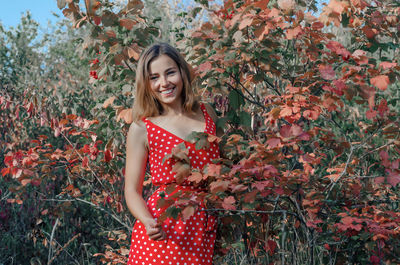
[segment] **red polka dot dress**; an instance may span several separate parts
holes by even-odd
[[[171,265],[212,265],[213,254],[216,232],[216,219],[205,211],[201,211],[205,205],[199,207],[199,210],[185,222],[181,219],[175,220],[171,218],[166,219],[163,223],[163,229],[167,235],[167,239],[162,241],[156,241],[152,240],[147,236],[145,227],[138,219],[133,228],[128,264],[158,265],[162,264]],[[156,220],[161,214],[163,210],[157,209],[156,205],[161,193],[165,190],[167,184],[175,183],[175,177],[172,171],[173,164],[172,160],[167,160],[163,163],[163,158],[177,145],[183,142],[189,151],[190,167],[201,169],[214,159],[219,158],[219,153],[218,144],[213,141],[208,149],[202,149],[196,150],[195,145],[184,140],[144,118],[143,120],[146,126],[149,145],[149,157],[150,169],[153,185],[160,186],[149,198],[147,202],[148,209]],[[200,104],[206,123],[204,132],[214,135],[216,134],[216,127],[213,121],[206,111],[204,104]],[[191,190],[195,193],[196,189],[187,182],[183,182],[183,184],[176,189]]]

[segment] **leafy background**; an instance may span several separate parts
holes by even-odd
[[[214,264],[400,264],[399,244],[400,222],[398,185],[400,181],[399,159],[399,19],[400,5],[395,1],[332,0],[317,11],[316,2],[299,0],[223,1],[128,1],[58,0],[57,4],[67,19],[58,22],[51,34],[38,35],[38,25],[27,13],[16,28],[6,29],[0,24],[0,97],[1,115],[0,242],[0,264],[126,264],[133,219],[125,206],[123,192],[125,137],[131,118],[136,64],[141,51],[155,41],[166,41],[179,48],[196,71],[196,95],[214,106],[220,118],[217,125],[226,132],[221,139],[202,134],[192,136],[200,149],[210,141],[218,141],[224,156],[200,172],[189,172],[187,178],[196,185],[201,185],[207,190],[197,196],[181,193],[178,199],[161,201],[170,216],[187,218],[200,201],[206,201],[211,213],[219,217],[219,231]],[[144,196],[148,196],[153,188],[147,174]],[[186,151],[177,147],[172,155],[182,158]]]

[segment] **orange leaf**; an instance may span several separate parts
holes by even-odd
[[[181,211],[183,221],[186,222],[195,212],[195,207],[194,207],[190,205],[188,206],[186,206],[182,211],[182,213]]]
[[[234,210],[237,208],[234,205],[235,201],[236,201],[234,197],[233,196],[229,196],[225,198],[222,204],[222,207],[227,210]]]
[[[30,180],[32,179],[23,179],[21,182],[22,185],[25,186],[32,181]]]
[[[341,174],[333,174],[325,176],[335,182],[337,181],[340,175]]]
[[[120,112],[117,117],[117,123],[120,119],[124,119],[125,122],[129,124],[132,123],[133,120],[132,115],[132,110],[131,108],[129,109],[125,109]]]
[[[206,72],[210,71],[212,67],[212,64],[211,63],[207,61],[207,62],[204,63],[199,66],[199,71],[203,73]]]
[[[119,22],[121,26],[127,28],[125,29],[131,30],[136,23],[137,25],[137,22],[131,19],[121,19]]]
[[[230,182],[228,181],[223,181],[217,180],[219,181],[215,181],[211,183],[210,184],[210,191],[215,194],[216,193],[222,191],[222,192],[226,190],[227,189]]]
[[[296,28],[292,29],[287,29],[286,34],[286,38],[290,40],[293,39],[295,39],[301,32],[302,34],[302,30],[301,26],[297,26]]]
[[[341,2],[333,0],[331,0],[328,5],[329,8],[334,12],[338,14],[341,14],[343,12],[344,8]]]
[[[262,0],[260,1],[259,1],[253,4],[254,6],[259,8],[263,10],[266,9],[269,2],[269,0]]]
[[[389,79],[388,76],[384,75],[380,75],[370,79],[371,83],[371,84],[375,86],[381,90],[386,90],[389,83]]]
[[[239,30],[240,30],[246,27],[251,25],[253,21],[253,18],[251,17],[247,17],[243,19],[239,25]]]
[[[322,77],[327,80],[331,80],[335,79],[336,74],[331,65],[322,65],[322,64],[318,66]]]
[[[82,161],[82,167],[84,168],[88,167],[89,160],[88,157],[85,156]]]
[[[127,48],[128,56],[129,58],[133,58],[132,57],[137,61],[139,60],[140,56],[140,52],[137,51],[133,48],[129,47]]]
[[[190,165],[189,165],[180,161],[176,162],[172,169],[173,172],[176,172],[175,179],[176,177],[176,181],[178,184],[183,183],[184,180],[189,176],[190,172]]]
[[[392,68],[398,65],[396,64],[398,63],[392,62],[381,62],[379,65],[380,68],[381,66],[384,70]]]
[[[203,180],[203,175],[199,172],[192,172],[190,176],[188,178],[189,181],[194,182],[198,184],[199,183]]]
[[[279,138],[272,138],[268,140],[267,140],[266,144],[267,143],[269,147],[270,148],[272,149],[281,145],[281,142]]]
[[[113,104],[113,100],[114,101],[116,97],[114,96],[113,96],[109,98],[103,103],[103,108],[107,108],[108,106]]]

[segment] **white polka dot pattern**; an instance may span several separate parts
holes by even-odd
[[[200,265],[212,265],[213,253],[216,231],[216,222],[215,217],[209,215],[204,211],[197,211],[194,215],[185,222],[168,218],[163,224],[163,228],[168,238],[163,241],[152,241],[148,237],[144,226],[138,219],[133,228],[131,246],[127,265],[136,264],[157,265],[161,264]],[[143,119],[146,125],[149,144],[149,159],[153,185],[161,186],[151,195],[147,202],[148,208],[151,214],[156,218],[160,216],[164,209],[157,209],[156,205],[160,196],[160,192],[164,191],[166,185],[175,182],[175,177],[172,171],[174,161],[170,159],[162,162],[164,156],[168,154],[177,145],[183,142],[189,151],[190,167],[201,169],[214,159],[219,158],[219,151],[218,144],[213,142],[208,149],[195,150],[195,145],[182,139],[177,136],[154,124],[147,119]],[[204,132],[215,135],[216,129],[214,122],[208,114],[203,104],[200,105],[203,112],[206,123]],[[177,189],[197,191],[194,187],[190,186],[190,182],[185,181]],[[203,204],[200,209],[204,208]]]

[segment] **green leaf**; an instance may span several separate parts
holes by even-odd
[[[346,27],[348,26],[349,22],[349,18],[346,13],[343,13],[342,16],[342,21],[341,21],[343,26]]]
[[[241,111],[239,115],[240,120],[241,124],[247,127],[251,127],[251,116],[248,112],[242,111]]]
[[[191,15],[194,19],[197,15],[202,9],[201,7],[197,7],[195,8],[191,11]]]
[[[233,109],[237,110],[239,109],[242,104],[243,106],[245,102],[244,101],[243,97],[235,90],[231,90],[228,96],[229,100],[229,104]]]

